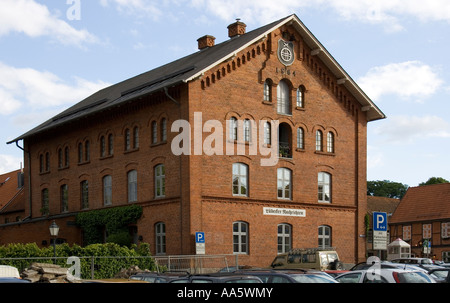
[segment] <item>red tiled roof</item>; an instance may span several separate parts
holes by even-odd
[[[383,197],[371,196],[367,196],[367,211],[368,213],[377,212],[385,212],[389,214],[393,214],[400,202],[401,201],[399,199]]]
[[[21,170],[17,170],[1,175],[0,176],[0,211],[20,192],[22,188],[18,188],[18,174]]]
[[[390,220],[390,223],[396,223],[434,220],[443,219],[450,219],[450,183],[445,183],[441,184],[438,184],[414,187],[410,187],[398,206]]]

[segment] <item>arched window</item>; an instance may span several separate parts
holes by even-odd
[[[304,149],[304,132],[303,128],[299,127],[298,129],[297,127],[297,148],[300,149]]]
[[[87,180],[80,182],[80,192],[81,190],[80,199],[80,204],[81,209],[88,209],[89,207],[89,185]]]
[[[289,86],[286,82],[282,80],[278,85],[277,90],[277,109],[278,113],[283,114],[291,114],[290,103],[290,93]]]
[[[125,131],[125,141],[124,139],[125,147],[125,151],[129,151],[131,148],[131,137],[130,130],[127,128]]]
[[[327,135],[327,152],[332,153],[334,153],[334,134],[332,132],[328,132]]]
[[[248,167],[246,164],[242,163],[233,163],[232,172],[232,191],[233,195],[240,196],[248,196]]]
[[[319,172],[318,175],[318,201],[321,202],[325,202],[330,203],[331,201],[331,174],[324,172]]]
[[[248,238],[249,239],[248,223],[242,221],[238,221],[233,223],[233,253],[236,254],[248,254],[249,248]]]
[[[108,155],[113,155],[114,149],[114,139],[112,134],[109,134],[108,137]]]
[[[100,157],[105,157],[106,155],[106,141],[104,136],[101,136],[100,141]]]
[[[44,216],[49,214],[49,192],[48,188],[46,188],[41,191],[41,214]]]
[[[264,144],[266,145],[270,145],[272,140],[271,139],[271,123],[269,122],[265,122],[264,125]]]
[[[67,184],[63,184],[60,188],[60,208],[62,213],[67,212],[68,212],[68,186]]]
[[[85,142],[85,161],[88,162],[90,161],[90,142],[91,141],[87,140]]]
[[[167,119],[165,118],[164,117],[161,121],[161,138],[162,142],[168,141],[167,140]]]
[[[136,125],[136,127],[134,127],[133,132],[133,149],[135,149],[139,148],[139,129]]]
[[[279,199],[291,199],[292,184],[291,179],[291,170],[287,168],[278,168],[277,171],[277,195]]]
[[[316,151],[321,151],[323,150],[322,139],[322,131],[318,130],[316,132]]]
[[[59,148],[58,151],[58,168],[60,169],[64,167],[63,152],[62,148]]]
[[[331,227],[326,225],[320,225],[318,229],[318,247],[323,249],[330,248],[331,246],[331,241],[332,237],[331,231]]]
[[[152,123],[152,144],[156,144],[158,142],[157,133],[158,135],[157,130],[157,123],[158,122],[154,121]]]
[[[251,142],[251,121],[249,119],[245,119],[244,122],[243,128],[244,136],[244,142]]]
[[[156,254],[158,255],[162,255],[166,253],[166,227],[164,222],[159,222],[155,224],[155,240]]]
[[[285,253],[289,252],[292,248],[292,229],[291,225],[286,223],[282,223],[277,226],[278,244],[278,253]]]

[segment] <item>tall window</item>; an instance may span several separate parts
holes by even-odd
[[[113,155],[114,151],[114,138],[112,134],[109,134],[108,137],[108,155]]]
[[[133,149],[135,149],[139,148],[139,129],[138,127],[134,127],[133,132]]]
[[[166,252],[166,227],[164,222],[157,222],[155,226],[155,236],[156,250],[156,254],[158,255],[165,254]]]
[[[167,119],[165,118],[164,117],[161,121],[161,138],[162,142],[166,142],[167,140]]]
[[[331,176],[329,173],[323,172],[319,172],[318,177],[318,201],[321,202],[331,202]]]
[[[322,131],[318,130],[316,132],[316,151],[321,151],[323,150],[322,145]]]
[[[233,195],[240,196],[248,196],[248,167],[246,164],[240,163],[234,163],[232,169],[233,177],[232,182],[233,191],[232,189]]]
[[[83,161],[83,145],[84,144],[80,143],[78,145],[78,163],[82,163]]]
[[[81,196],[80,194],[81,200],[81,209],[88,209],[89,207],[89,185],[87,180],[81,182],[80,186]]]
[[[296,106],[299,107],[303,108],[304,106],[304,98],[305,88],[302,86],[300,86],[297,90],[297,95]]]
[[[163,164],[162,164],[155,166],[155,197],[164,197],[165,195],[165,168]]]
[[[63,213],[68,211],[68,186],[69,185],[65,184],[60,187],[60,200],[61,212],[63,212]]]
[[[318,247],[323,249],[331,247],[331,227],[329,226],[323,225],[318,227]]]
[[[334,153],[334,134],[332,132],[328,132],[327,135],[327,152],[332,153]]]
[[[264,125],[264,144],[266,145],[270,145],[271,143],[271,123],[269,122],[265,122]]]
[[[278,198],[283,199],[291,199],[291,170],[287,168],[278,168],[277,171],[277,186]]]
[[[131,148],[131,136],[130,131],[131,130],[127,129],[125,131],[125,151],[129,151]]]
[[[285,114],[291,114],[290,105],[290,95],[289,88],[288,84],[284,81],[280,81],[277,88],[277,107],[278,113]]]
[[[284,224],[279,224],[277,228],[278,242],[278,253],[285,253],[289,252],[292,248],[292,229],[290,224],[282,223]]]
[[[106,155],[106,140],[104,136],[101,136],[100,141],[100,157],[105,157]]]
[[[230,140],[237,140],[238,132],[238,128],[237,119],[235,117],[231,117],[229,121],[230,136]]]
[[[267,79],[264,84],[264,95],[263,99],[264,101],[271,102],[271,93],[272,81],[269,79]]]
[[[248,252],[248,236],[249,238],[248,229],[248,223],[240,221],[233,223],[233,253],[236,254],[247,254]]]
[[[41,191],[41,214],[44,215],[48,215],[49,213],[49,192],[48,188],[46,188]]]
[[[299,127],[298,129],[297,127],[297,148],[300,149],[304,149],[304,132],[303,128]]]
[[[69,166],[69,147],[65,147],[64,152],[64,166],[67,167]]]
[[[59,148],[58,151],[58,168],[60,168],[60,169],[64,167],[63,152],[62,148]]]
[[[251,121],[249,119],[245,119],[244,122],[244,130],[243,128],[244,134],[244,142],[250,142],[251,140]]]
[[[133,171],[129,171],[127,175],[128,183],[128,202],[133,202],[137,201],[137,171],[135,170],[131,170]]]
[[[156,144],[158,142],[157,129],[157,123],[158,122],[154,121],[152,123],[152,144]]]
[[[113,204],[112,203],[112,177],[109,175],[107,175],[103,177],[103,203],[105,206]]]
[[[90,161],[90,141],[88,140],[86,141],[85,142],[85,161],[88,162]]]

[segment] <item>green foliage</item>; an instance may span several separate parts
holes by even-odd
[[[449,181],[441,177],[431,177],[425,182],[420,183],[419,186],[429,185],[434,184],[449,183]]]
[[[77,213],[76,222],[83,230],[85,243],[89,245],[90,244],[99,243],[103,242],[103,230],[105,229],[111,240],[108,242],[113,242],[124,245],[128,245],[131,243],[131,239],[125,244],[123,243],[124,239],[123,235],[127,231],[127,227],[129,224],[136,223],[142,214],[142,207],[137,205],[129,205],[129,206],[101,209]],[[114,240],[120,240],[119,242],[115,242]]]
[[[67,257],[74,256],[80,258],[81,272],[81,277],[87,279],[91,279],[92,268],[94,272],[94,279],[99,279],[110,278],[123,269],[132,266],[137,266],[141,269],[155,270],[155,263],[150,253],[149,244],[145,243],[141,243],[138,248],[135,244],[130,248],[113,243],[99,244],[94,244],[84,247],[79,246],[75,244],[71,247],[67,243],[56,246],[57,264],[63,267],[69,268],[73,264],[67,264]],[[34,262],[53,263],[53,246],[40,248],[34,243],[26,244],[11,244],[4,246],[0,246],[0,264],[15,266],[21,271],[28,267]]]
[[[367,194],[373,196],[393,198],[401,199],[405,194],[409,186],[404,184],[387,180],[367,181]]]

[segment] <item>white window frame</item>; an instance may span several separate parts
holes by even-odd
[[[291,115],[290,104],[290,98],[289,85],[284,81],[280,81],[277,87],[277,110],[279,114]]]
[[[286,199],[290,200],[292,197],[292,171],[288,168],[287,168],[282,167],[277,169],[277,195],[278,199]],[[288,186],[288,188],[286,191],[286,186]],[[287,190],[287,195],[286,193]]]
[[[318,229],[318,247],[322,249],[328,248],[331,247],[332,234],[332,230],[330,226],[326,225],[320,225]],[[327,233],[328,230],[328,235]]]
[[[235,221],[237,222],[233,222],[233,254],[248,254],[249,250],[249,241],[248,243],[249,235],[249,225],[247,222],[241,221]]]
[[[112,179],[111,175],[105,175],[103,178],[103,202],[105,206],[113,204],[112,203]]]
[[[233,196],[248,196],[248,165],[243,163],[233,163],[232,168],[232,192]]]
[[[282,223],[277,225],[277,240],[278,238],[277,246],[278,254],[285,253],[289,252],[292,248],[292,225],[291,225],[287,223]]]
[[[128,202],[134,202],[138,201],[137,194],[138,196],[137,177],[137,170],[132,170],[127,173],[128,191]]]
[[[155,197],[158,198],[165,197],[165,168],[164,164],[160,164],[156,166],[155,167]]]
[[[332,177],[330,173],[324,172],[319,172],[318,175],[318,202],[331,203],[332,199],[331,191],[332,189]]]
[[[159,222],[155,224],[155,241],[156,255],[165,255],[166,253],[166,226],[164,222]]]

